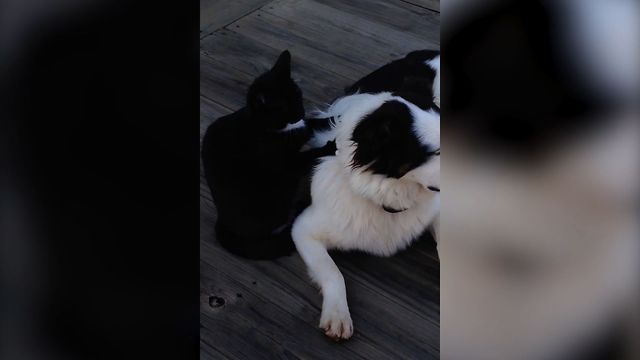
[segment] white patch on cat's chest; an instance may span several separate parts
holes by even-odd
[[[279,132],[285,132],[300,128],[304,127],[305,125],[304,120],[302,119],[297,122],[293,124],[286,124],[288,125],[284,128],[280,130],[277,131]]]

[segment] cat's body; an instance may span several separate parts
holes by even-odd
[[[207,129],[202,146],[202,157],[205,174],[218,214],[216,226],[216,236],[221,245],[231,252],[240,256],[257,259],[269,259],[288,254],[294,250],[290,234],[290,226],[297,213],[306,207],[310,201],[306,181],[317,156],[332,154],[331,147],[315,149],[300,153],[300,147],[309,140],[311,133],[299,120],[305,115],[300,90],[290,78],[290,56],[288,52],[284,52],[272,70],[259,77],[250,87],[245,108],[217,120]]]

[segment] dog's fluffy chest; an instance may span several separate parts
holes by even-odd
[[[334,157],[328,157],[317,168],[313,178],[312,191],[313,202],[306,215],[315,223],[311,225],[317,231],[319,236],[328,248],[334,248],[344,250],[360,250],[383,256],[389,256],[406,247],[415,239],[424,233],[437,214],[439,202],[439,194],[423,191],[418,194],[419,200],[415,207],[396,213],[390,213],[386,211],[379,205],[355,192],[349,184],[348,176],[344,171],[343,165]]]

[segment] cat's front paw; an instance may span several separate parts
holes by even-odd
[[[325,335],[337,341],[349,339],[353,334],[353,325],[347,305],[338,302],[334,302],[329,304],[323,305],[319,328],[324,329]]]
[[[336,153],[337,149],[336,143],[335,140],[331,140],[333,141],[327,141],[327,142],[323,148],[323,149],[326,153],[330,155],[334,155]]]

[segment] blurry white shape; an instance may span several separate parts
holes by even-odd
[[[640,31],[640,3],[636,0],[562,0],[560,1],[549,1],[549,6],[560,6],[559,13],[563,15],[557,25],[561,26],[558,33],[567,61],[567,70],[574,72],[576,80],[586,82],[589,89],[610,100],[635,100],[640,93],[640,42],[638,38]]]
[[[441,357],[448,360],[531,359],[562,359],[573,350],[583,348],[607,330],[607,326],[623,308],[634,300],[639,260],[637,211],[638,187],[638,123],[628,118],[623,118],[596,132],[585,133],[548,152],[543,162],[533,163],[498,157],[494,154],[464,151],[463,147],[445,138],[446,159],[442,170],[443,200],[439,249],[441,264]]]

